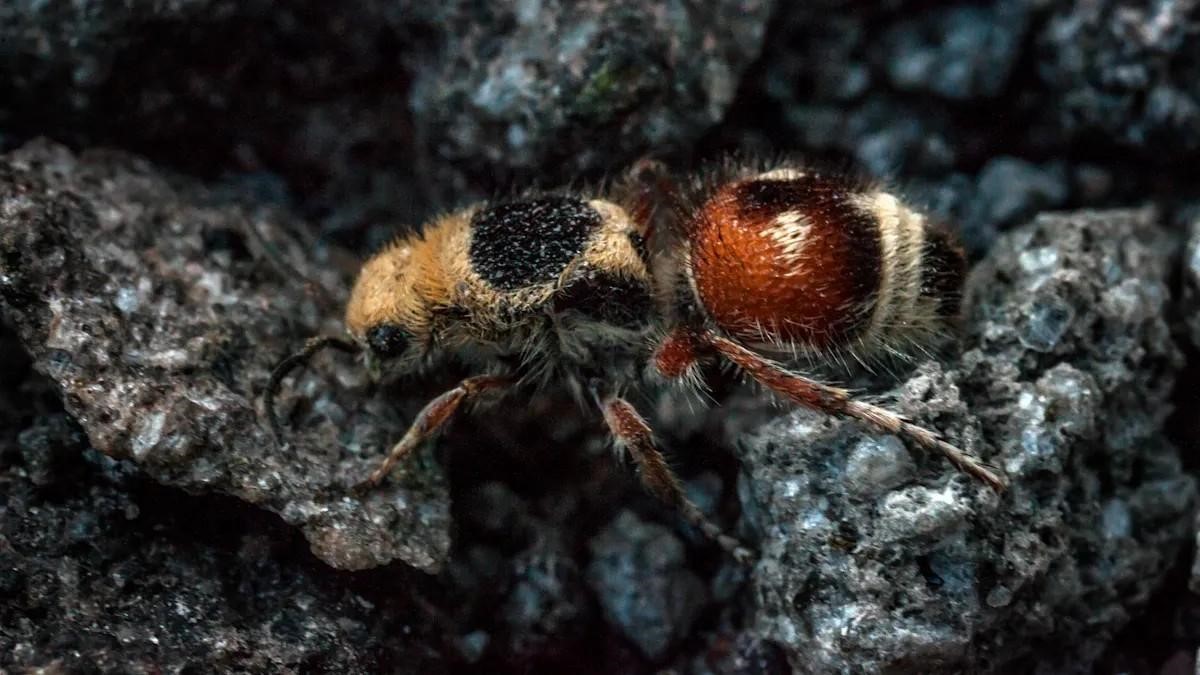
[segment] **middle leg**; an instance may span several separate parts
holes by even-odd
[[[598,400],[608,426],[616,442],[630,453],[639,467],[639,475],[643,484],[650,493],[663,502],[679,510],[686,521],[696,527],[707,537],[719,545],[741,564],[749,564],[753,559],[753,554],[736,539],[724,533],[720,527],[710,521],[703,513],[685,494],[679,480],[654,442],[651,428],[648,424],[627,401],[618,397],[612,397],[604,400]]]

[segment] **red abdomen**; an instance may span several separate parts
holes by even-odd
[[[879,222],[861,204],[861,197],[848,183],[814,174],[783,170],[725,184],[709,195],[686,226],[689,244],[687,266],[697,299],[706,314],[721,330],[745,343],[818,350],[849,346],[869,328],[880,290],[882,249]]]

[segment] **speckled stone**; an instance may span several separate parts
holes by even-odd
[[[1200,219],[1191,225],[1189,238],[1184,250],[1183,261],[1183,275],[1184,282],[1183,292],[1184,304],[1183,314],[1184,320],[1189,329],[1192,343],[1196,348],[1200,349]]]
[[[1198,47],[1191,33],[1195,16],[1195,4],[1189,0],[1167,0],[1150,4],[1111,0],[1097,3],[1057,5],[1037,37],[1038,73],[1053,98],[1046,111],[1061,133],[1098,138],[1144,152],[1194,150],[1200,147],[1200,63],[1196,59]]]
[[[260,414],[259,399],[272,363],[313,333],[338,333],[336,300],[345,293],[345,278],[318,259],[306,257],[307,246],[287,235],[286,213],[221,202],[201,186],[162,174],[149,164],[121,154],[91,152],[78,157],[60,146],[37,142],[0,160],[0,300],[39,369],[60,387],[68,411],[80,422],[93,446],[108,455],[132,460],[160,482],[197,492],[232,495],[275,512],[304,531],[316,554],[334,567],[362,569],[398,559],[425,570],[438,569],[449,548],[448,488],[434,463],[414,462],[402,478],[359,500],[347,488],[367,475],[388,447],[388,434],[399,437],[401,420],[381,416],[365,397],[366,377],[350,364],[326,357],[290,383],[280,406],[295,423],[286,447],[277,447]]]
[[[624,511],[590,544],[593,560],[587,569],[586,578],[598,596],[608,618],[649,658],[658,659],[687,635],[693,621],[708,598],[703,584],[686,566],[683,544],[668,529],[660,525],[641,521],[632,512]]]
[[[274,196],[300,201],[324,231],[353,242],[377,243],[388,234],[379,221],[409,222],[462,201],[524,188],[529,181],[564,183],[617,170],[647,153],[683,153],[723,116],[738,89],[741,75],[761,50],[773,0],[724,0],[708,3],[626,0],[581,3],[558,0],[508,2],[375,0],[273,2],[217,0],[47,2],[20,0],[0,7],[0,132],[13,131],[18,139],[44,134],[86,146],[115,144],[149,154],[157,161],[206,175],[239,174],[234,180],[257,191],[282,177]]]
[[[482,174],[502,185],[514,177],[557,176],[564,180],[619,168],[649,153],[679,152],[721,118],[735,95],[742,70],[758,55],[773,3],[768,0],[723,0],[709,3],[627,0],[587,3],[546,0],[491,5],[481,14],[478,3],[450,2],[431,10],[431,24],[439,26],[445,42],[436,62],[422,71],[414,84],[412,100],[419,136],[428,155],[455,168],[439,180],[445,186],[462,186],[464,176],[477,178]]]
[[[386,663],[390,672],[432,675],[449,671],[446,661],[427,646],[436,641],[435,627],[395,590],[421,588],[424,576],[410,569],[389,571],[392,582],[353,586],[306,553],[304,540],[268,513],[230,498],[193,496],[154,484],[133,468],[97,452],[62,449],[76,470],[61,472],[50,489],[29,480],[29,465],[0,463],[0,668],[10,672],[117,672],[145,675],[166,672],[210,671],[270,673],[302,670],[359,674],[376,672]]]

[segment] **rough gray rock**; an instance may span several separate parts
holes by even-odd
[[[1010,85],[1026,36],[1033,22],[1032,4],[1021,0],[1003,0],[992,3],[943,3],[916,12],[901,8],[874,8],[848,12],[845,3],[833,1],[794,4],[781,11],[774,35],[764,52],[761,88],[770,98],[784,103],[784,122],[799,133],[798,145],[814,150],[839,149],[855,157],[877,176],[903,168],[906,173],[944,169],[972,156],[983,147],[990,148],[996,134],[965,138],[979,120],[954,118],[958,106],[971,101],[994,99]],[[916,108],[922,109],[925,115],[897,115]]]
[[[1010,157],[998,157],[988,161],[980,172],[974,206],[980,211],[971,221],[994,224],[997,228],[1005,228],[1027,220],[1039,212],[1055,209],[1064,205],[1070,192],[1065,169],[1060,165],[1041,167],[1022,160]]]
[[[494,655],[504,662],[525,664],[535,670],[570,670],[571,652],[585,651],[590,627],[599,620],[599,612],[589,593],[573,549],[582,545],[583,532],[540,518],[539,510],[500,482],[484,482],[467,491],[458,505],[463,538],[474,542],[465,553],[452,558],[447,573],[459,587],[468,591],[469,613],[488,617],[479,623],[463,622],[475,629],[465,636],[466,642],[479,641],[484,635]],[[574,523],[579,517],[576,503],[550,498],[550,516]]]
[[[1025,2],[999,1],[988,6],[952,5],[943,10],[928,13],[914,12],[913,18],[899,21],[889,27],[884,36],[888,81],[898,89],[930,93],[950,99],[992,98],[1001,94],[1020,55],[1020,46],[1029,22],[1029,12]]]
[[[425,570],[435,570],[447,554],[449,518],[446,482],[432,462],[413,462],[402,479],[357,500],[346,489],[370,471],[406,418],[366,397],[364,376],[351,364],[326,357],[291,385],[308,403],[288,394],[283,399],[296,423],[286,447],[277,447],[255,408],[272,363],[311,333],[339,334],[337,301],[346,281],[317,249],[287,237],[287,215],[272,210],[219,202],[207,189],[162,174],[149,164],[120,154],[86,153],[78,158],[59,146],[38,142],[5,157],[0,165],[0,300],[36,365],[60,387],[68,411],[80,421],[94,447],[111,456],[131,459],[157,480],[195,492],[229,494],[269,509],[303,530],[317,555],[337,568],[360,569],[399,559]]]
[[[433,159],[448,161],[464,173],[503,182],[513,175],[577,177],[580,172],[610,171],[647,153],[683,149],[723,116],[736,91],[742,70],[757,56],[773,2],[769,0],[723,0],[709,3],[626,0],[586,3],[549,0],[526,3],[449,2],[438,5],[429,21],[444,34],[437,65],[421,72],[414,85],[412,100],[419,137]],[[447,189],[462,189],[462,184],[449,179]]]
[[[1195,0],[1165,0],[1158,2],[1135,2],[1127,0],[1109,0],[1104,2],[1059,4],[1038,37],[1038,74],[1055,100],[1045,108],[1058,135],[1096,138],[1142,151],[1193,152],[1200,148],[1200,45],[1194,37],[1197,6]]]
[[[41,2],[34,0],[15,0],[0,7],[0,42],[4,47],[0,68],[9,102],[19,101],[22,94],[43,91],[56,84],[65,85],[59,93],[75,108],[85,108],[91,103],[87,93],[114,77],[113,66],[121,51],[136,43],[140,32],[153,25],[220,19],[235,13],[241,3],[245,14],[262,13],[263,2],[236,3],[225,0],[175,0],[168,2],[132,1],[105,1],[81,3]]]
[[[602,604],[606,617],[649,658],[657,660],[687,634],[699,611],[708,599],[704,584],[687,568],[683,545],[671,531],[661,525],[643,522],[631,511],[623,511],[590,545],[593,558],[585,576]]]
[[[70,458],[77,470],[63,472],[51,491],[31,483],[21,462],[4,468],[0,484],[0,668],[8,672],[115,672],[145,674],[168,672],[304,672],[377,673],[383,665],[398,673],[443,673],[448,669],[435,650],[437,627],[394,590],[419,585],[416,573],[389,569],[396,584],[359,587],[338,581],[325,566],[307,556],[302,539],[267,514],[228,498],[192,497],[152,484],[119,462],[76,444]]]
[[[1012,486],[999,496],[954,471],[942,458],[911,450],[903,458],[893,439],[865,434],[860,425],[801,410],[740,439],[746,479],[741,484],[746,520],[761,537],[762,558],[753,576],[758,629],[784,646],[800,671],[905,672],[989,671],[1039,663],[1053,671],[1085,671],[1161,580],[1189,533],[1197,489],[1161,430],[1180,357],[1165,319],[1173,247],[1149,210],[1046,215],[1000,239],[991,255],[972,274],[968,326],[962,356],[947,366],[923,365],[895,394],[897,408],[1004,470]]]
[[[752,630],[730,631],[721,629],[713,632],[708,641],[704,650],[689,660],[679,664],[677,672],[684,672],[693,675],[787,675],[793,672],[780,648],[772,642],[764,639]]]
[[[753,84],[743,86],[760,93],[731,111],[730,142],[744,147],[762,131],[761,143],[750,146],[756,152],[776,152],[781,144],[811,157],[831,158],[835,166],[843,166],[846,157],[873,179],[899,178],[896,188],[961,228],[971,253],[983,254],[1001,227],[1016,224],[999,220],[1007,214],[1028,217],[1045,204],[1042,192],[1018,175],[1005,174],[985,181],[980,169],[1003,154],[1023,157],[1027,147],[1042,139],[1010,138],[1009,133],[1022,124],[1026,100],[1011,94],[1015,83],[1029,80],[1019,66],[1030,32],[1037,28],[1035,4],[1021,0],[940,3],[914,11],[902,3],[869,7],[832,1],[817,3],[794,3],[779,13]],[[1014,191],[999,183],[1011,177],[1019,180]],[[1044,190],[1062,202],[1061,190],[1049,185]],[[763,130],[765,118],[783,128]]]
[[[547,647],[564,636],[572,636],[584,630],[584,619],[591,619],[584,609],[588,604],[584,585],[575,562],[563,547],[540,543],[523,552],[514,559],[514,582],[503,603],[501,611],[503,623],[510,632],[512,643],[507,648],[514,654],[534,657],[546,651]]]
[[[1200,219],[1191,225],[1189,238],[1185,247],[1183,259],[1183,314],[1184,320],[1190,332],[1192,343],[1196,348],[1200,350]]]
[[[307,0],[289,3],[217,0],[45,2],[20,0],[0,6],[0,125],[20,139],[43,134],[84,147],[115,145],[146,153],[161,163],[211,177],[226,172],[247,172],[259,183],[275,182],[302,192],[305,205],[328,215],[325,225],[333,231],[359,227],[379,210],[411,217],[411,206],[421,207],[418,186],[412,184],[411,154],[396,149],[412,146],[408,95],[410,68],[396,43],[409,43],[404,18],[411,13],[408,2],[365,0],[335,3]]]

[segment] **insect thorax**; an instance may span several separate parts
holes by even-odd
[[[643,356],[655,315],[651,282],[638,232],[624,211],[612,203],[559,196],[549,196],[481,207],[465,221],[465,264],[452,311],[457,313],[447,330],[459,333],[462,350],[479,361],[506,361],[534,377],[587,376],[591,371],[609,378],[613,370],[635,369]]]

